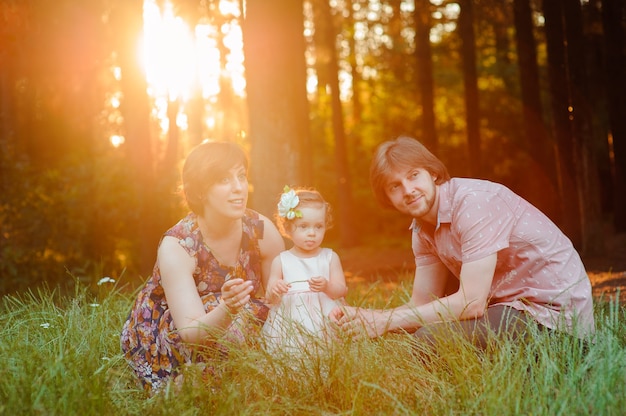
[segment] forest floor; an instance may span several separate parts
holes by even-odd
[[[348,249],[341,249],[339,253],[349,286],[351,281],[371,281],[382,280],[387,283],[396,280],[400,273],[408,272],[412,274],[414,265],[410,246],[385,248],[377,247],[356,247]],[[606,248],[601,255],[583,257],[583,261],[587,269],[592,284],[594,297],[607,299],[612,298],[619,292],[620,302],[626,305],[626,233],[608,236],[605,241]]]

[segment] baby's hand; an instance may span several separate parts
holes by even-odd
[[[271,288],[270,293],[276,298],[280,298],[284,294],[288,292],[289,288],[288,284],[287,284],[282,280],[280,280],[275,283],[275,285]]]
[[[318,292],[324,292],[326,289],[328,285],[328,281],[326,278],[319,276],[315,277],[312,277],[309,281],[309,286],[311,291]]]

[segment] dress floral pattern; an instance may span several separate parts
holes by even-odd
[[[138,377],[145,389],[153,392],[160,389],[171,379],[180,380],[182,366],[194,363],[203,363],[206,359],[190,345],[183,342],[175,327],[162,286],[159,267],[155,265],[152,275],[139,293],[124,325],[121,335],[121,348],[125,358]],[[243,220],[241,248],[237,263],[233,268],[221,264],[203,241],[202,235],[198,226],[197,215],[190,213],[163,235],[177,237],[181,245],[196,261],[196,268],[193,274],[197,289],[207,312],[217,307],[221,297],[220,291],[223,283],[231,278],[240,277],[253,282],[254,292],[258,289],[261,281],[261,256],[258,242],[263,236],[263,223],[255,211],[247,210]],[[212,346],[224,354],[228,352],[225,344],[244,343],[249,336],[257,334],[266,318],[268,311],[267,305],[254,297],[246,306],[244,311],[239,313],[227,330],[223,340],[215,340]]]

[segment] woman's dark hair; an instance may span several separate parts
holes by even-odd
[[[188,206],[195,214],[202,215],[203,211],[203,201],[210,187],[218,181],[231,169],[240,163],[247,171],[249,163],[248,159],[242,148],[235,143],[229,142],[214,142],[206,141],[192,149],[185,161],[182,172],[182,180],[184,196]]]

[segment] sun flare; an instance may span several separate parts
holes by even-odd
[[[219,27],[209,24],[201,23],[192,28],[179,17],[175,16],[172,4],[167,0],[160,9],[155,0],[144,0],[144,61],[146,76],[152,96],[164,96],[170,99],[188,99],[194,86],[198,84],[205,99],[220,94],[220,81],[224,79],[229,80],[236,95],[243,97],[245,93],[245,85],[243,55],[243,43],[241,27],[237,24],[238,2],[230,0],[221,0],[219,9],[222,14],[233,18]],[[221,40],[226,56],[222,56],[218,44]]]
[[[144,65],[150,94],[155,97],[164,96],[171,100],[187,98],[195,75],[195,48],[193,35],[187,24],[181,19],[174,15],[172,4],[166,1],[163,11],[159,9],[154,0],[144,2]]]
[[[153,116],[157,122],[161,135],[165,135],[169,129],[168,106],[173,102],[178,102],[180,110],[176,118],[176,125],[182,131],[187,130],[187,117],[185,113],[185,105],[192,96],[201,96],[207,103],[215,103],[223,87],[228,85],[234,95],[241,98],[245,97],[245,81],[242,31],[237,19],[240,15],[239,2],[234,0],[221,0],[219,6],[223,23],[219,26],[202,21],[193,28],[175,13],[175,7],[168,1],[157,4],[156,0],[144,0],[144,33],[142,41],[141,57],[148,86],[148,93],[153,102]],[[210,130],[216,126],[216,114],[205,114],[204,119],[205,127]],[[118,147],[125,139],[119,135],[111,135],[110,140],[112,145]],[[113,96],[110,104],[113,109],[119,107],[119,103],[113,102],[119,98]]]

